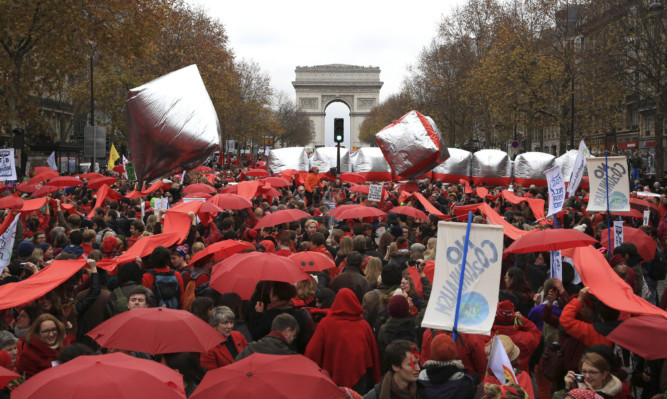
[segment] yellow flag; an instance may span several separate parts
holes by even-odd
[[[120,158],[120,156],[115,148],[115,147],[112,143],[110,150],[110,152],[108,164],[108,168],[109,170],[113,169],[116,160]]]

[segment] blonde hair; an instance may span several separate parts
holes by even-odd
[[[528,395],[526,394],[525,390],[518,385],[514,384],[506,384],[500,385],[489,383],[484,383],[484,397],[488,399],[527,399]],[[512,391],[508,390],[509,387]]]
[[[365,277],[372,287],[377,287],[379,279],[381,275],[382,269],[382,260],[376,257],[372,257],[367,263],[366,267],[364,271]]]
[[[205,245],[201,242],[195,242],[192,247],[191,250],[191,254],[193,255],[198,252],[204,249],[205,249]]]
[[[316,220],[312,219],[308,219],[304,224],[304,228],[308,228],[308,226],[314,223],[317,227],[318,222]]]
[[[398,253],[396,242],[392,242],[389,246],[386,254],[384,260],[389,260],[390,258]]]
[[[301,299],[305,299],[314,298],[317,292],[317,281],[312,277],[307,280],[300,281],[295,284],[297,293],[297,297]]]
[[[424,252],[424,259],[427,260],[435,260],[436,253],[437,247],[437,238],[433,237],[428,240],[426,249]]]
[[[354,248],[353,243],[354,245],[354,241],[351,237],[347,236],[344,236],[342,240],[341,239],[340,247],[337,253],[337,258],[341,258],[346,257],[349,253],[353,252]]]

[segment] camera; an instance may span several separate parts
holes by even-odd
[[[576,381],[582,383],[584,382],[584,376],[581,374],[574,374]]]
[[[24,262],[23,262],[21,263],[20,264],[20,268],[23,269],[28,269],[28,264]]]

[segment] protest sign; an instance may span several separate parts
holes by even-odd
[[[51,154],[47,159],[47,164],[51,169],[56,170],[58,169],[57,166],[55,158],[55,151],[51,153]]]
[[[13,219],[10,225],[6,226],[6,221],[2,223],[2,227],[6,227],[0,236],[0,274],[9,264],[11,259],[15,238],[17,221],[19,220],[20,212]],[[12,219],[11,215],[7,215],[7,221]]]
[[[130,162],[125,165],[126,172],[128,180],[132,181],[136,181],[136,176],[134,167],[132,163]]]
[[[569,184],[567,190],[569,196],[575,195],[574,194],[579,185],[584,174],[588,158],[590,154],[583,140],[581,140],[578,151],[571,174],[570,175]]]
[[[17,180],[16,170],[15,166],[14,149],[12,148],[8,148],[6,149],[0,149],[0,181],[6,181],[10,180],[13,181]]]
[[[565,185],[560,166],[555,166],[545,172],[549,191],[549,209],[547,217],[554,215],[562,210],[565,197]]]
[[[553,251],[549,254],[551,254],[551,278],[557,278],[562,281],[562,260],[561,251],[559,250],[557,251]]]
[[[630,212],[629,195],[629,187],[628,166],[627,161],[625,156],[616,156],[607,158],[608,169],[608,173],[605,172],[605,158],[589,158],[587,161],[588,172],[590,181],[590,193],[588,206],[586,207],[587,212],[602,212],[607,211],[607,202],[609,207],[609,211],[616,212]]]
[[[471,224],[466,265],[464,271],[457,330],[462,333],[489,334],[494,321],[497,305],[500,280],[503,242],[503,230],[502,226]],[[432,293],[426,311],[422,326],[451,331],[454,325],[466,231],[466,223],[439,222],[435,267]]]
[[[382,185],[378,185],[372,184],[369,186],[368,199],[370,201],[380,202],[382,199]]]
[[[614,230],[614,248],[619,247],[624,242],[623,225],[623,221],[615,221],[613,222]]]
[[[513,383],[514,384],[518,384],[516,376],[510,360],[504,347],[497,334],[492,340],[488,363],[488,368],[495,377],[503,384]]]
[[[649,208],[648,210],[647,208],[643,213],[643,225],[645,225],[645,226],[649,224],[650,212]]]

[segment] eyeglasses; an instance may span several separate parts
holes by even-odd
[[[45,330],[40,331],[40,334],[45,335],[57,334],[58,333],[58,329],[56,328],[51,328],[53,329]]]
[[[591,370],[581,370],[581,374],[588,375],[596,375],[601,373],[601,371]]]

